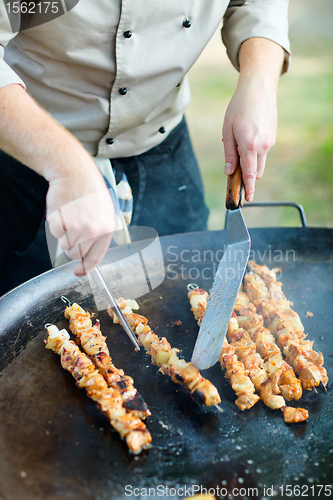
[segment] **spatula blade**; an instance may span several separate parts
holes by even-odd
[[[227,331],[228,325],[247,264],[250,252],[251,240],[240,209],[229,210],[228,217],[228,243],[225,252],[217,270],[205,313],[199,332],[193,353],[191,362],[200,370],[208,368],[212,366],[217,362],[222,349],[223,342]]]

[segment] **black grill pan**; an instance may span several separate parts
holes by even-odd
[[[105,311],[98,315],[115,364],[135,378],[135,383],[151,409],[152,414],[147,423],[153,438],[153,448],[136,457],[130,456],[125,445],[81,389],[77,389],[73,377],[61,368],[59,356],[44,349],[45,323],[56,323],[60,328],[69,325],[63,317],[64,306],[59,297],[64,295],[93,312],[95,306],[87,279],[78,280],[70,274],[52,270],[15,289],[0,300],[0,500],[104,500],[132,498],[180,498],[198,491],[201,486],[224,498],[286,498],[329,498],[333,493],[329,487],[333,477],[333,406],[331,381],[327,388],[305,393],[297,405],[308,409],[310,416],[307,423],[287,425],[283,422],[282,412],[270,410],[259,401],[250,411],[242,412],[234,405],[235,396],[218,365],[204,372],[221,392],[223,413],[198,406],[166,377],[159,374],[143,351],[135,353],[131,342],[118,325],[112,325]],[[323,352],[329,377],[333,378],[333,322],[331,313],[333,300],[333,230],[309,228],[267,228],[250,230],[252,241],[252,257],[259,263],[281,268],[284,293],[294,304],[316,349]],[[201,287],[209,289],[226,241],[226,231],[218,231],[161,237],[167,277],[159,287],[139,300],[142,314],[148,317],[153,330],[160,336],[166,336],[172,345],[181,348],[184,359],[190,359],[198,328],[190,311],[186,288],[188,282],[195,282]],[[183,323],[179,327],[172,324],[179,320]]]

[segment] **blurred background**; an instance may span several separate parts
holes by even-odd
[[[295,201],[304,207],[309,226],[333,227],[333,0],[290,0],[289,15],[292,58],[289,72],[280,79],[278,95],[278,128],[276,144],[269,152],[264,176],[256,184],[255,201]],[[186,115],[194,147],[203,176],[207,203],[210,209],[209,230],[224,228],[226,178],[224,174],[224,152],[221,140],[223,116],[237,84],[238,74],[227,58],[218,30],[189,74],[192,93],[192,101]],[[252,227],[273,226],[298,226],[300,220],[296,210],[289,208],[250,208],[244,211],[247,224]]]

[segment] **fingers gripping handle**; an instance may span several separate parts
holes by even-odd
[[[232,210],[236,209],[243,206],[244,201],[245,197],[245,189],[242,178],[242,173],[241,168],[239,163],[234,173],[228,176],[227,190],[226,193],[226,208]]]

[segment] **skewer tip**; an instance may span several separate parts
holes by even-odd
[[[224,412],[222,408],[217,404],[214,405],[219,412],[223,413]]]
[[[62,301],[70,307],[71,306],[71,302],[69,300],[66,296],[63,295],[60,297]]]

